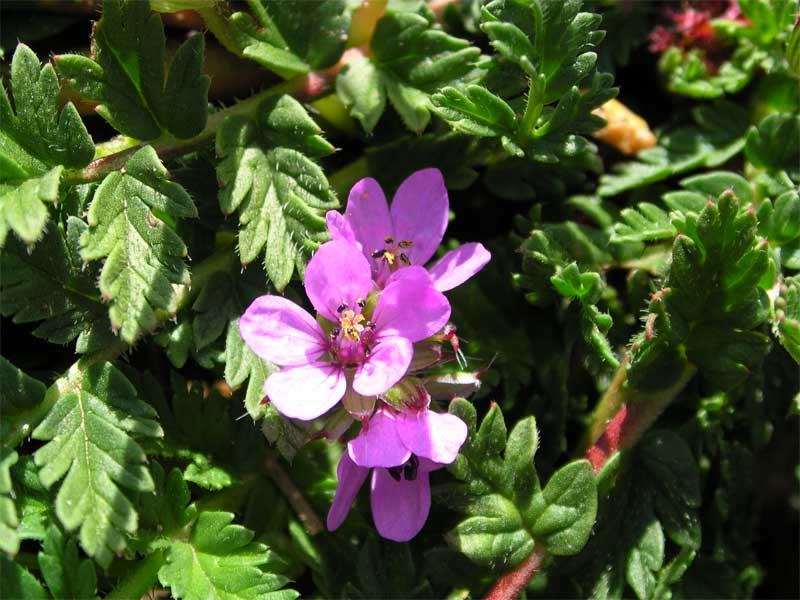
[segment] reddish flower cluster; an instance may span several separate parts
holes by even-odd
[[[654,53],[662,53],[674,46],[684,49],[699,48],[711,53],[719,52],[721,45],[720,40],[715,36],[715,32],[711,24],[712,19],[719,19],[735,20],[746,23],[737,0],[696,0],[682,3],[681,8],[676,10],[673,6],[665,6],[662,12],[664,18],[669,24],[656,26],[648,36],[649,44],[649,50]]]

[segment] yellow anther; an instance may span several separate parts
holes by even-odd
[[[342,315],[339,320],[342,332],[347,339],[356,342],[360,342],[360,335],[364,330],[366,326],[362,323],[365,319],[361,313],[356,315],[354,311],[349,309],[342,312]]]
[[[391,267],[394,263],[395,259],[395,255],[392,252],[386,251],[383,253],[383,257]]]

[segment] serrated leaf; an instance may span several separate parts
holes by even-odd
[[[475,85],[467,85],[463,91],[450,87],[446,87],[431,97],[436,108],[436,113],[448,122],[455,131],[478,137],[503,137],[510,138],[515,130],[515,113],[506,102],[481,86]]]
[[[245,406],[253,419],[263,416],[264,409],[261,403],[265,396],[263,386],[268,375],[277,370],[275,366],[265,362],[253,353],[244,342],[239,334],[238,319],[234,319],[229,326],[226,341],[225,358],[225,379],[232,388],[237,388],[247,381],[247,389],[245,397]]]
[[[40,582],[25,568],[3,555],[0,555],[0,596],[11,599],[38,600],[49,600],[49,596]]]
[[[226,512],[204,512],[199,515],[186,541],[174,540],[167,550],[166,563],[159,571],[158,576],[161,583],[169,588],[175,598],[190,600],[220,599],[226,600],[262,598],[272,600],[293,600],[299,595],[293,590],[281,589],[287,581],[284,577],[263,571],[260,567],[272,559],[270,550],[264,544],[253,542],[253,532],[241,526],[232,524],[234,515]]]
[[[43,402],[45,394],[45,387],[43,383],[27,375],[0,355],[0,413],[4,416],[0,425],[0,443],[5,448],[15,438],[20,439],[30,433],[31,424],[31,418]]]
[[[323,69],[336,63],[344,50],[350,23],[350,11],[344,0],[312,0],[299,4],[288,2],[274,2],[266,0],[251,0],[250,5],[253,15],[241,11],[234,14],[229,18],[234,28],[234,34],[244,56],[253,60],[285,78],[305,73],[312,69]]]
[[[430,101],[431,94],[462,79],[471,71],[481,51],[470,46],[467,41],[449,35],[434,26],[428,18],[419,14],[389,9],[376,25],[371,42],[371,55],[348,68],[337,82],[337,93],[354,118],[358,118],[367,133],[371,132],[383,112],[387,97],[407,128],[419,134],[429,123],[431,106]]]
[[[778,338],[780,342],[797,362],[800,363],[800,275],[786,279],[780,289],[780,295],[776,302],[775,321],[777,325]]]
[[[141,510],[142,524],[153,530],[157,530],[165,535],[173,535],[179,532],[196,517],[196,508],[194,504],[190,504],[190,491],[179,468],[173,468],[166,475],[163,468],[158,462],[153,462],[151,469],[154,483],[153,490],[141,496],[142,506]]]
[[[52,498],[38,478],[38,470],[35,464],[33,456],[23,455],[12,470],[12,477],[15,484],[16,503],[19,517],[19,526],[17,530],[20,539],[44,540],[50,526],[57,522]]]
[[[97,271],[84,265],[79,252],[79,239],[88,226],[77,217],[68,217],[65,230],[60,226],[52,226],[32,251],[15,240],[10,241],[0,256],[0,268],[3,274],[1,282],[0,311],[5,316],[12,316],[15,323],[43,322],[33,330],[33,334],[54,343],[65,344],[79,336],[78,352],[93,339],[96,344],[107,345],[113,338],[105,307],[101,303],[95,286],[98,275]]]
[[[769,114],[756,126],[751,127],[747,134],[745,146],[745,154],[749,162],[758,168],[765,169],[769,172],[786,171],[795,179],[800,179],[800,116],[784,113]]]
[[[322,155],[332,148],[318,135],[319,130],[297,101],[286,95],[267,99],[258,109],[258,122],[242,117],[228,117],[217,132],[217,152],[222,158],[217,168],[217,175],[222,185],[219,196],[221,209],[226,215],[238,210],[240,227],[238,248],[242,264],[246,265],[256,259],[265,249],[265,270],[276,288],[281,292],[288,284],[296,266],[303,265],[312,252],[328,238],[324,214],[339,205],[321,169],[306,154],[314,157]]]
[[[96,575],[93,563],[89,559],[80,560],[77,547],[74,540],[68,538],[55,526],[51,526],[43,543],[43,550],[38,553],[38,562],[44,579],[53,598],[88,599],[96,598]]]
[[[48,442],[35,452],[41,482],[49,488],[66,475],[56,497],[55,505],[58,518],[68,531],[79,529],[79,539],[84,550],[102,566],[109,565],[113,553],[120,553],[127,545],[125,534],[135,532],[137,528],[137,512],[121,488],[139,492],[150,491],[154,486],[147,467],[145,454],[133,437],[158,437],[163,435],[152,408],[137,398],[136,389],[110,362],[82,368],[79,364],[74,365],[66,376],[55,384],[59,397],[48,415],[34,431],[31,437]]]
[[[598,192],[603,197],[614,196],[624,191],[660,181],[669,177],[702,167],[712,168],[723,164],[743,149],[747,116],[738,105],[722,101],[713,105],[701,107],[691,112],[696,126],[680,127],[659,136],[658,145],[638,153],[638,162],[619,163],[613,172],[601,176]]]
[[[19,523],[14,498],[10,469],[18,461],[18,454],[11,448],[2,445],[0,449],[0,551],[13,556],[19,549],[19,536],[17,530]],[[0,358],[5,364],[5,359]]]
[[[610,241],[616,243],[650,241],[674,237],[676,231],[672,224],[666,211],[651,203],[643,202],[637,205],[636,209],[626,208],[621,211],[622,222],[615,224],[615,232]]]
[[[41,66],[38,59],[31,49],[19,43],[12,58],[10,87],[13,94],[14,109],[5,88],[0,91],[0,181],[28,179],[45,175],[51,168],[60,165],[68,167],[83,167],[91,161],[94,154],[94,145],[74,106],[69,102],[58,112],[59,84],[52,65]]]
[[[157,312],[174,313],[177,308],[177,285],[189,285],[189,272],[183,259],[187,252],[185,244],[165,220],[197,216],[197,211],[190,197],[181,186],[166,179],[166,171],[152,147],[146,145],[129,159],[124,170],[110,173],[97,189],[88,212],[89,229],[80,237],[81,256],[88,261],[106,258],[100,275],[99,288],[110,302],[109,315],[112,325],[124,341],[131,343],[159,324]]]
[[[58,198],[59,182],[63,167],[59,166],[54,168],[41,177],[28,179],[18,186],[3,185],[0,189],[0,247],[5,245],[8,229],[11,229],[25,244],[32,245],[41,237],[49,217],[47,205],[55,202]]]
[[[96,111],[120,133],[142,140],[151,140],[167,133],[179,138],[189,138],[199,133],[205,126],[207,114],[207,97],[210,78],[201,73],[204,49],[203,35],[193,35],[177,49],[165,78],[165,34],[160,16],[150,11],[149,2],[144,0],[110,0],[103,3],[103,14],[93,31],[93,59],[77,55],[61,55],[54,59],[58,73],[84,98],[100,103]]]

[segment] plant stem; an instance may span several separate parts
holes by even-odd
[[[545,549],[541,547],[536,547],[532,553],[518,565],[514,568],[506,573],[497,580],[486,596],[484,600],[510,600],[518,597],[533,576],[539,569],[547,555]]]
[[[313,536],[324,530],[324,525],[308,501],[283,468],[273,450],[267,447],[264,460],[264,470],[284,495],[304,526],[308,534]]]
[[[134,569],[106,596],[106,600],[124,600],[137,599],[143,597],[153,586],[157,581],[157,573],[164,564],[166,560],[165,554],[163,550],[159,550],[148,556],[144,559],[136,562]]]
[[[607,390],[597,405],[579,448],[579,455],[584,454],[591,464],[596,475],[610,458],[620,451],[634,446],[671,402],[681,392],[697,371],[694,365],[687,363],[676,381],[663,390],[646,392],[626,385],[627,379],[627,358],[617,370]],[[533,553],[514,568],[499,577],[486,597],[487,600],[511,600],[517,597],[540,567],[546,554],[543,549],[535,549]]]

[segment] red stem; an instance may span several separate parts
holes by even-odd
[[[518,597],[533,576],[539,569],[546,555],[544,548],[537,547],[530,555],[514,568],[506,573],[497,580],[486,596],[484,600],[509,600]]]

